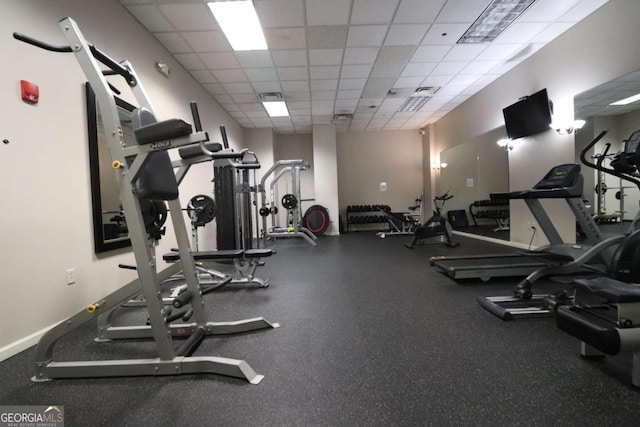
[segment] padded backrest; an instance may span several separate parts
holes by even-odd
[[[149,154],[149,158],[136,184],[140,199],[157,200],[175,200],[178,196],[178,186],[169,155],[166,151],[156,151]],[[143,108],[138,108],[132,112],[132,122],[134,131],[139,128],[157,122],[152,112]]]

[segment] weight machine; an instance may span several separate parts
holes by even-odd
[[[253,384],[259,383],[264,376],[258,374],[244,361],[218,357],[192,357],[193,353],[208,335],[232,334],[280,326],[260,318],[231,322],[209,322],[205,312],[187,231],[178,195],[179,175],[175,174],[167,149],[196,145],[205,157],[214,153],[207,148],[208,134],[203,132],[195,103],[191,103],[195,132],[190,124],[178,119],[156,122],[150,102],[131,64],[127,61],[117,62],[87,42],[77,24],[70,18],[65,18],[58,23],[68,41],[69,46],[54,46],[15,32],[14,38],[43,49],[55,52],[73,53],[95,92],[102,117],[107,142],[135,257],[138,278],[112,293],[89,305],[77,314],[55,326],[43,335],[35,349],[35,376],[31,379],[38,382],[61,378],[72,378],[175,375],[199,373],[211,373],[242,378]],[[144,298],[149,317],[149,325],[127,327],[119,331],[122,338],[153,338],[158,356],[154,358],[122,359],[91,361],[54,361],[54,347],[58,341],[81,325],[126,302],[141,293]],[[140,199],[167,202],[178,246],[179,261],[160,271],[156,271],[156,261],[148,242]],[[160,284],[179,272],[184,274],[195,321],[191,323],[172,324],[160,295]],[[111,85],[105,76],[117,76],[124,78],[141,107],[133,113],[135,141],[125,141]],[[180,346],[175,346],[175,337],[184,338]],[[102,71],[101,64],[109,69]]]
[[[301,237],[310,245],[315,246],[317,237],[304,226],[300,206],[302,200],[300,196],[300,173],[310,167],[309,162],[302,160],[278,160],[265,173],[260,182],[260,189],[262,197],[259,214],[262,218],[262,229],[259,235],[266,241],[272,238],[284,238]],[[289,176],[290,193],[284,195],[281,201],[282,205],[287,211],[287,226],[282,228],[279,224],[278,209],[275,203],[278,199],[277,184],[282,177]],[[273,175],[269,186],[271,203],[267,200],[266,189],[266,180]],[[267,226],[267,216],[271,216],[271,227]]]

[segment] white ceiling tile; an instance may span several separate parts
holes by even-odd
[[[334,101],[336,96],[336,91],[313,91],[312,89],[311,96],[312,102],[319,101]]]
[[[281,83],[283,88],[286,93],[294,92],[310,91],[309,82],[306,80],[303,81],[282,81]]]
[[[154,33],[154,35],[163,46],[171,53],[183,53],[192,52],[192,50],[180,33],[174,32],[169,33]]]
[[[405,101],[405,99],[386,98],[382,103],[380,106],[380,110],[387,111],[391,111],[395,112]]]
[[[443,59],[444,62],[451,61],[468,61],[472,60],[480,54],[484,50],[487,48],[487,44],[459,44],[452,47],[451,49]]]
[[[358,99],[357,98],[355,99],[336,99],[335,106],[337,108],[344,109],[348,109],[352,111],[355,110],[356,107],[358,103]]]
[[[311,49],[320,49],[345,48],[349,27],[345,26],[313,26],[311,27],[307,27],[306,31],[307,47]]]
[[[577,6],[573,8],[559,19],[563,21],[573,22],[577,22],[583,19],[608,2],[610,0],[582,0]]]
[[[217,95],[214,95],[215,100],[220,104],[226,104],[233,103],[233,101],[229,95],[221,94]]]
[[[344,60],[343,64],[373,64],[377,57],[379,51],[379,47],[349,47],[345,49]]]
[[[444,24],[440,23],[436,23],[431,26],[421,43],[423,45],[455,45],[469,27],[469,24],[464,24],[448,23]]]
[[[414,46],[419,44],[425,35],[429,27],[429,24],[395,24],[390,26],[389,30],[384,41],[384,45],[389,46]]]
[[[309,64],[313,66],[324,65],[338,65],[342,64],[344,49],[309,49]]]
[[[209,69],[221,69],[240,68],[240,65],[233,53],[229,52],[213,52],[211,53],[204,53],[198,55]]]
[[[401,0],[397,11],[394,17],[394,23],[432,23],[440,11],[446,0],[432,0],[428,1],[422,0]]]
[[[202,70],[207,68],[207,67],[197,54],[193,53],[182,53],[178,54],[174,54],[174,58],[180,62],[186,69],[191,71],[194,70]]]
[[[266,113],[264,113],[264,108],[262,104],[260,103],[250,103],[246,104],[240,104],[239,106],[242,112],[246,112],[245,113],[249,118],[251,113],[257,112],[261,112],[266,115]]]
[[[450,46],[419,46],[415,51],[411,59],[411,62],[440,62],[445,56],[451,48]]]
[[[362,90],[365,86],[367,82],[367,79],[340,79],[339,84],[339,91],[346,90]]]
[[[236,51],[235,55],[238,61],[243,67],[250,68],[273,67],[274,65],[271,59],[270,52],[268,51]]]
[[[253,94],[254,90],[250,84],[245,82],[229,83],[225,83],[221,83],[225,90],[229,94]]]
[[[397,79],[393,86],[395,88],[417,88],[421,84],[424,79],[424,76],[414,76],[412,77],[401,77]]]
[[[307,67],[278,67],[278,74],[283,81],[290,80],[307,80],[309,77],[309,72]]]
[[[472,74],[481,75],[487,73],[499,64],[499,61],[473,61],[460,71],[463,74]]]
[[[250,82],[261,82],[265,81],[269,82],[278,80],[278,75],[274,68],[246,68],[245,73]]]
[[[245,119],[247,118],[245,114],[245,113],[238,111],[229,111],[229,109],[227,106],[226,110],[229,112],[231,116],[237,119]]]
[[[267,114],[262,105],[263,104],[255,103],[253,104],[245,104],[241,105],[241,107],[245,105],[252,106],[250,107],[254,110],[244,112],[244,113],[248,118],[253,119],[264,119],[268,120],[269,118],[268,114]]]
[[[421,76],[423,78],[430,74],[437,64],[437,62],[425,62],[417,63],[409,62],[406,66],[401,74],[402,77]]]
[[[437,65],[432,72],[431,75],[452,75],[456,74],[462,70],[469,62],[442,62]]]
[[[215,78],[209,70],[195,70],[190,72],[191,75],[199,82],[204,84],[205,83],[216,83],[216,79]]]
[[[338,84],[338,79],[330,79],[328,80],[310,80],[310,87],[312,91],[336,91]],[[313,92],[312,95],[313,97]]]
[[[351,0],[306,0],[306,12],[307,24],[311,26],[324,25],[345,25],[349,23],[349,17],[351,10]]]
[[[555,23],[550,25],[532,39],[532,42],[537,43],[547,43],[553,40],[566,31],[574,25],[573,23],[563,22]]]
[[[462,23],[466,22],[470,24],[473,23],[480,14],[487,6],[489,2],[488,0],[448,0],[437,17],[436,22],[455,23]]]
[[[461,86],[465,88],[473,84],[477,81],[482,77],[481,75],[463,74],[459,74],[452,78],[447,84],[450,86]]]
[[[312,101],[311,106],[312,111],[312,115],[316,115],[331,114],[333,113],[334,101]]]
[[[340,70],[340,66],[310,66],[310,75],[311,79],[335,79],[339,78]]]
[[[254,2],[261,26],[264,28],[281,27],[301,27],[305,25],[304,3],[303,0],[256,0]]]
[[[549,22],[557,20],[580,2],[580,0],[564,0],[560,1],[556,0],[536,0],[517,20],[517,22]]]
[[[516,53],[519,49],[523,48],[521,44],[491,44],[474,60],[479,61],[499,61],[504,60]]]
[[[247,79],[242,69],[224,69],[222,70],[212,70],[213,74],[218,81],[222,83],[229,83],[246,82]]]
[[[399,1],[397,0],[354,0],[350,23],[353,25],[370,24],[387,23],[391,22],[397,8]]]
[[[294,50],[272,51],[272,57],[273,61],[277,67],[300,66],[307,66],[307,51],[303,49],[298,50]]]
[[[160,10],[155,5],[133,5],[127,6],[127,10],[147,29],[152,32],[168,32],[175,31],[175,29]]]
[[[305,28],[301,27],[299,28],[277,28],[265,29],[264,32],[268,47],[270,50],[289,49],[302,49],[306,48],[306,32]]]
[[[251,84],[257,93],[268,92],[282,92],[282,88],[279,81],[275,81],[271,82],[251,82]]]
[[[289,90],[288,90],[285,95],[285,96],[287,100],[300,101],[310,101],[311,98],[309,89],[308,88],[301,91]],[[308,87],[308,82],[307,85]]]
[[[206,52],[227,51],[231,51],[231,47],[223,33],[220,31],[199,31],[197,32],[183,32],[182,35],[190,47],[196,52]]]
[[[382,45],[387,32],[388,26],[386,25],[365,25],[361,26],[350,26],[348,31],[347,44],[348,47],[373,47]]]
[[[360,97],[362,93],[362,89],[351,90],[353,89],[350,89],[346,90],[342,90],[338,91],[337,96],[337,100],[355,100],[357,101]]]
[[[439,76],[435,75],[431,75],[424,79],[420,86],[435,87],[444,87],[453,77],[453,75],[441,75]]]
[[[370,73],[372,68],[372,64],[360,64],[358,65],[343,65],[342,68],[340,78],[367,78]]]
[[[550,23],[524,23],[514,22],[501,34],[495,39],[495,44],[504,43],[526,43],[532,39],[546,28]]]
[[[197,31],[218,30],[219,28],[215,19],[209,8],[203,3],[191,3],[174,4],[160,5],[159,7],[176,30],[181,31]]]
[[[310,102],[308,101],[287,101],[287,105],[289,109],[294,111],[297,110],[301,110],[310,109]]]
[[[207,84],[203,84],[203,86],[210,94],[215,95],[223,94],[226,92],[225,91],[221,84],[215,83],[216,84],[211,84],[205,83]]]
[[[250,103],[254,103],[259,101],[259,100],[255,94],[251,93],[247,93],[245,94],[230,94],[231,97],[233,101],[237,104]]]

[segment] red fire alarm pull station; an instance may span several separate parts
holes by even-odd
[[[21,96],[23,101],[33,104],[37,104],[39,99],[39,89],[37,85],[33,83],[29,82],[25,80],[21,80]]]

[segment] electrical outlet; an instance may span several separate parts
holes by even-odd
[[[67,285],[71,285],[76,283],[75,269],[71,268],[66,270],[66,275]]]

